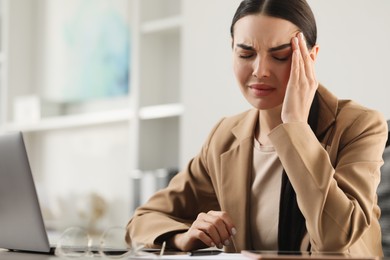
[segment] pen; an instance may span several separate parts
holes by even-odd
[[[159,256],[160,254],[160,256],[164,255],[166,245],[166,241],[164,241],[161,248]]]

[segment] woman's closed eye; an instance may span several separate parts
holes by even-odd
[[[292,54],[291,50],[283,50],[279,51],[271,52],[270,54],[272,58],[278,61],[284,62],[289,60],[292,55]]]
[[[237,44],[237,48],[236,46],[235,50],[239,58],[245,59],[249,59],[255,56],[256,55],[256,51],[252,46],[244,44]]]
[[[248,59],[252,58],[255,54],[252,52],[240,52],[242,53],[238,53],[239,57],[244,59]]]
[[[289,56],[272,56],[275,60],[280,61],[284,62],[282,61],[288,61],[290,59],[291,55],[287,55]]]

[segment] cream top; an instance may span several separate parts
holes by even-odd
[[[278,233],[279,211],[279,205],[283,167],[273,146],[262,146],[256,139],[254,143],[253,162],[252,187],[251,192],[251,210],[250,214],[251,220],[251,233],[254,249],[261,250],[278,250]]]

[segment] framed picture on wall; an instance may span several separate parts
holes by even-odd
[[[45,0],[44,16],[45,22],[43,45],[45,49],[43,60],[44,79],[42,89],[42,97],[50,102],[67,103],[77,103],[128,95],[130,74],[130,29],[128,13],[129,9],[128,1],[124,0]]]

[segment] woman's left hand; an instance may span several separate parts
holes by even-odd
[[[303,34],[300,32],[297,37],[293,37],[292,42],[292,46],[293,50],[290,77],[286,89],[281,115],[282,123],[295,122],[307,122],[310,110],[318,84],[315,73],[314,66],[314,61],[310,55]]]

